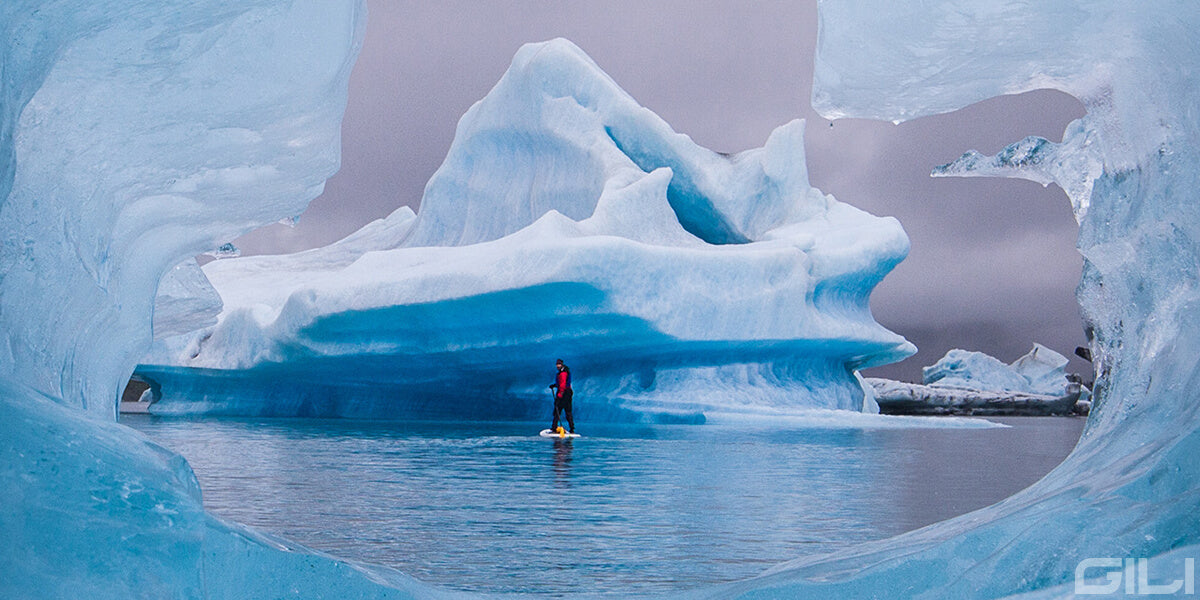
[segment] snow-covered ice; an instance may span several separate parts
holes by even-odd
[[[1015,392],[1053,396],[1063,395],[1068,392],[1071,385],[1066,372],[1068,358],[1040,344],[1035,344],[1031,351],[1008,365],[984,353],[957,349],[953,349],[931,366],[922,369],[923,383],[927,385],[987,391]]]
[[[1073,414],[1084,389],[1077,381],[1070,380],[1065,370],[1068,363],[1066,357],[1040,344],[1035,344],[1030,352],[1008,364],[981,352],[953,349],[931,366],[923,368],[923,384],[918,384],[875,378],[866,378],[884,414],[940,414],[1019,415]]]
[[[162,385],[162,398],[151,409],[159,414],[536,419],[544,415],[551,360],[563,356],[575,371],[576,411],[583,420],[703,421],[718,413],[782,414],[812,408],[863,410],[865,401],[854,371],[898,360],[914,351],[912,345],[874,322],[868,308],[870,291],[908,252],[908,240],[897,220],[868,215],[812,188],[807,179],[801,120],[775,129],[763,147],[727,157],[698,146],[631,98],[573,43],[559,39],[522,47],[497,85],[461,119],[449,154],[427,186],[417,217],[405,208],[331,246],[287,256],[245,257],[211,262],[203,268],[224,302],[218,325],[162,340],[137,373]]]

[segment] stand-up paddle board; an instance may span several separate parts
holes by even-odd
[[[542,437],[550,438],[569,439],[582,437],[576,433],[570,433],[563,430],[561,432],[557,432],[550,429],[544,429],[538,434]]]

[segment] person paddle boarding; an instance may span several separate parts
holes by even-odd
[[[551,432],[557,432],[559,425],[559,417],[560,411],[565,411],[566,420],[569,427],[569,433],[574,433],[574,428],[572,408],[573,391],[571,385],[571,377],[570,370],[561,359],[557,359],[556,366],[558,372],[554,383],[548,386],[555,391],[554,396],[554,406]]]

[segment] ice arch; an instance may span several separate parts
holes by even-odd
[[[398,574],[367,570],[287,548],[206,516],[187,465],[110,422],[117,388],[149,334],[149,304],[157,277],[180,257],[212,247],[253,226],[297,213],[336,164],[336,133],[349,61],[362,33],[357,2],[139,2],[107,3],[11,1],[0,8],[0,26],[6,38],[0,80],[0,319],[5,343],[0,348],[0,488],[15,491],[0,508],[1,596],[106,597],[437,596]],[[1083,100],[1089,111],[1059,145],[1039,144],[1020,161],[966,159],[953,170],[1010,170],[1052,179],[1069,191],[1081,224],[1080,247],[1087,261],[1079,295],[1094,331],[1102,381],[1098,408],[1075,454],[1039,484],[995,506],[923,530],[820,559],[787,564],[760,578],[686,595],[693,597],[913,596],[959,598],[1015,594],[1067,595],[1076,564],[1086,556],[1163,556],[1169,562],[1196,550],[1200,501],[1195,389],[1200,382],[1196,236],[1200,218],[1192,203],[1198,168],[1196,11],[1189,2],[960,2],[952,12],[866,0],[824,4],[815,103],[830,116],[852,115],[900,120],[957,107],[988,96],[1042,87],[1061,89]],[[106,128],[105,114],[119,114],[140,126],[131,130]],[[234,93],[220,84],[228,69],[253,94]],[[173,160],[193,151],[216,162]],[[147,82],[130,76],[138,67],[155,76]],[[311,94],[285,94],[296,85]],[[128,151],[145,160],[121,160]]]
[[[357,43],[361,11],[342,4],[259,2],[146,2],[111,4],[56,2],[9,2],[1,9],[5,36],[0,181],[3,246],[0,250],[0,316],[5,344],[0,344],[0,375],[97,414],[114,415],[112,397],[149,335],[147,294],[153,294],[160,274],[183,256],[208,250],[264,222],[300,212],[338,166],[340,117],[344,102],[344,84]]]
[[[366,570],[300,551],[212,517],[203,512],[195,477],[184,461],[113,422],[117,394],[150,338],[150,307],[160,276],[183,257],[214,248],[252,228],[301,212],[338,166],[340,125],[349,71],[362,37],[364,9],[360,1],[153,0],[110,2],[14,0],[0,5],[0,288],[0,488],[4,489],[0,518],[0,598],[204,598],[318,596],[403,597],[423,587],[394,572]]]
[[[911,533],[828,556],[783,564],[761,578],[702,593],[696,597],[884,597],[898,595],[927,598],[1062,597],[1073,594],[1076,569],[1083,559],[1095,557],[1157,558],[1163,572],[1200,553],[1200,480],[1197,394],[1200,372],[1196,341],[1200,332],[1200,218],[1194,195],[1200,168],[1197,78],[1200,49],[1194,38],[1200,15],[1187,1],[1144,4],[1105,1],[1014,3],[966,1],[948,5],[901,5],[882,0],[822,3],[813,103],[827,117],[855,116],[899,121],[956,109],[992,96],[1051,87],[1081,99],[1088,114],[1069,125],[1061,145],[1038,139],[1021,140],[992,158],[969,152],[937,175],[1006,175],[1059,184],[1067,192],[1080,226],[1078,247],[1086,262],[1077,295],[1094,338],[1092,348],[1099,374],[1097,403],[1078,447],[1064,462],[1037,484],[991,507]]]

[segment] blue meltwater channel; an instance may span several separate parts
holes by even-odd
[[[1063,459],[1078,439],[1085,421],[1077,418],[992,418],[1011,427],[982,429],[954,427],[806,427],[802,425],[581,425],[582,439],[565,441],[537,437],[545,423],[429,423],[326,420],[189,420],[127,415],[121,421],[187,458],[200,480],[206,507],[215,514],[347,559],[389,566],[433,584],[459,590],[540,594],[639,595],[676,591],[753,576],[782,561],[890,536],[988,505],[1036,481]]]

